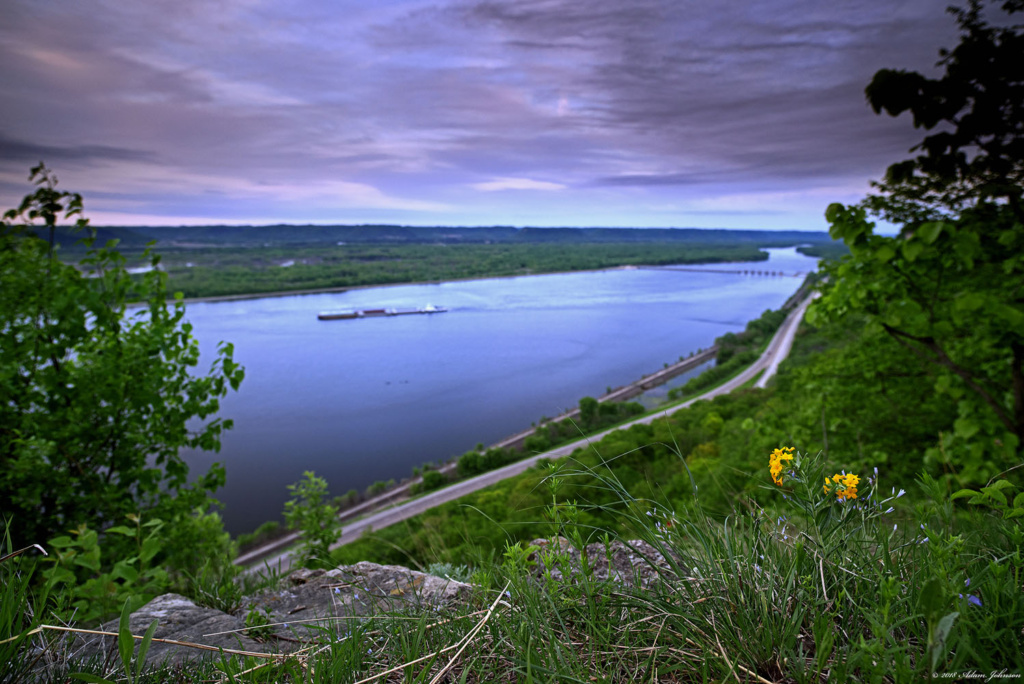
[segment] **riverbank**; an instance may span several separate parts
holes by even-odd
[[[716,336],[739,331],[765,310],[781,307],[799,286],[799,279],[711,272],[616,268],[545,275],[465,280],[438,284],[363,288],[346,293],[270,298],[189,306],[186,316],[207,355],[221,339],[234,342],[237,362],[246,367],[246,379],[239,391],[226,399],[221,410],[236,426],[224,435],[220,454],[185,453],[198,473],[217,460],[227,467],[228,483],[220,492],[226,529],[235,534],[252,531],[281,509],[289,496],[283,484],[297,481],[307,469],[331,482],[332,494],[344,497],[410,475],[414,468],[448,461],[481,443],[492,444],[531,425],[576,407],[581,397],[597,397],[711,345]],[[331,309],[402,308],[427,302],[448,307],[452,313],[435,317],[404,317],[330,323],[317,321],[317,312]],[[770,250],[769,270],[808,271],[814,262],[787,250]]]
[[[713,346],[643,377],[627,385],[616,388],[596,399],[597,403],[620,402],[635,397],[713,359],[717,349]],[[342,521],[349,521],[364,515],[378,512],[384,508],[408,500],[413,494],[413,490],[424,481],[422,477],[414,477],[379,495],[340,511],[338,518]],[[297,534],[282,531],[281,535],[263,543],[257,548],[247,549],[234,561],[238,565],[247,566],[258,562],[270,555],[295,543],[298,538]],[[526,440],[538,431],[534,426],[503,439],[483,449],[487,451],[494,449],[523,449]],[[457,459],[453,459],[436,470],[445,475],[452,475],[458,467]],[[578,407],[553,418],[550,422],[575,419],[581,413]]]
[[[260,294],[278,296],[282,293],[306,292],[413,283],[454,282],[467,279],[590,271],[636,264],[669,265],[759,261],[768,255],[755,245],[709,245],[690,243],[601,243],[555,244],[531,244],[451,245],[327,245],[315,247],[223,249],[163,253],[160,265],[168,275],[170,291],[180,292],[188,299]]]
[[[796,304],[767,346],[764,352],[754,363],[727,382],[703,394],[667,408],[663,408],[650,412],[639,418],[541,453],[532,455],[498,469],[453,484],[403,503],[392,499],[380,511],[363,511],[367,514],[345,526],[339,539],[331,548],[335,549],[356,541],[367,531],[377,531],[420,514],[435,507],[523,473],[542,459],[556,459],[568,456],[578,449],[590,447],[614,432],[636,425],[649,425],[654,421],[696,403],[729,393],[756,380],[759,384],[767,382],[775,373],[781,360],[789,353],[797,329],[814,297],[808,297]],[[247,554],[245,563],[252,563],[261,559],[272,568],[290,568],[290,555],[279,551],[297,541],[298,535],[290,535],[290,540],[284,539],[257,552]]]

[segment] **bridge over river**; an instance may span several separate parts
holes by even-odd
[[[810,271],[788,271],[765,269],[755,269],[751,268],[739,269],[722,269],[700,268],[680,266],[638,266],[637,269],[667,271],[674,271],[727,274],[742,275],[776,277],[805,277]]]

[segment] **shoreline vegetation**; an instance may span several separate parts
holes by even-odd
[[[599,270],[629,266],[648,266],[767,261],[766,247],[797,247],[802,250],[834,250],[826,233],[790,231],[740,231],[689,229],[483,228],[410,228],[398,226],[265,226],[261,227],[97,228],[97,241],[118,240],[118,248],[133,267],[146,268],[142,250],[153,240],[162,257],[156,267],[168,275],[168,290],[190,301],[310,294],[365,287]],[[83,253],[76,233],[59,229],[54,237],[65,260],[77,260]]]
[[[542,417],[520,435],[526,435],[510,444],[508,439],[486,447],[481,443],[471,450],[438,463],[427,463],[413,468],[411,478],[374,482],[363,492],[352,490],[333,498],[332,503],[342,520],[375,512],[394,504],[505,466],[531,456],[600,432],[645,414],[665,412],[693,397],[733,378],[756,361],[793,306],[803,298],[816,280],[813,273],[780,309],[765,311],[759,318],[751,320],[743,332],[727,334],[716,339],[713,347],[716,366],[708,368],[682,386],[669,391],[666,403],[650,409],[627,399],[613,399],[621,395],[622,387],[597,399],[586,397],[580,399],[578,408],[555,418]],[[276,520],[268,520],[249,533],[242,533],[235,538],[240,554],[238,562],[251,565],[271,553],[282,550],[273,542],[288,536],[289,532]],[[651,376],[646,376],[632,384],[644,385]],[[689,356],[703,355],[704,350],[698,350]],[[376,500],[380,503],[370,508],[365,506]]]

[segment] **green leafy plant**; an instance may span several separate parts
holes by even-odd
[[[271,624],[271,610],[267,607],[260,608],[256,606],[251,606],[246,614],[245,623],[247,629],[246,633],[254,639],[263,639],[273,634],[274,630]]]
[[[83,525],[49,542],[55,553],[45,561],[51,565],[41,573],[50,590],[62,592],[68,602],[69,617],[81,622],[99,621],[116,612],[118,606],[124,603],[134,610],[167,588],[168,572],[154,561],[164,547],[162,530],[164,523],[158,519],[143,520],[139,514],[129,514],[128,521],[133,524],[110,527],[103,536],[104,543],[114,535],[125,537],[131,546],[102,544],[99,533]],[[132,549],[132,555],[111,555],[124,548]],[[102,553],[101,546],[107,549],[107,554]]]
[[[338,508],[329,502],[327,483],[323,478],[319,478],[311,471],[306,471],[302,480],[287,487],[294,497],[285,504],[284,515],[288,528],[302,532],[298,555],[301,563],[307,567],[325,566],[330,564],[330,546],[339,538],[341,531],[341,524],[338,518]]]
[[[135,511],[146,510],[165,520],[209,503],[209,494],[224,483],[224,467],[215,464],[207,473],[191,478],[180,448],[219,449],[219,436],[232,422],[216,419],[200,424],[218,411],[220,398],[240,384],[245,371],[233,360],[231,344],[222,344],[208,376],[195,373],[200,353],[180,299],[169,305],[165,273],[157,268],[161,259],[147,250],[143,256],[153,269],[138,278],[129,273],[115,241],[96,246],[78,194],[57,190],[57,178],[41,163],[29,176],[38,188],[4,216],[0,228],[0,325],[5,335],[0,350],[0,473],[0,512],[17,523],[9,532],[17,546],[55,537],[82,524],[98,529]],[[77,267],[61,262],[54,235],[61,221],[72,221],[88,251]],[[131,301],[142,301],[142,309],[128,309]]]

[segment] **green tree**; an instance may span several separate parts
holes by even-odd
[[[287,487],[294,497],[285,504],[284,515],[288,528],[303,533],[299,553],[300,563],[307,567],[323,566],[330,563],[330,547],[340,536],[342,527],[338,517],[339,509],[328,500],[328,486],[326,480],[317,476],[311,471],[305,471],[302,480]]]
[[[866,204],[877,214],[895,223],[912,225],[923,221],[957,217],[965,209],[984,202],[1004,201],[1018,221],[1024,221],[1022,194],[1024,187],[1024,30],[1012,17],[1024,9],[1024,0],[1006,0],[1000,5],[1006,14],[995,27],[985,20],[982,0],[970,0],[966,8],[950,8],[960,29],[960,43],[952,50],[940,50],[943,77],[932,80],[916,72],[886,69],[877,72],[865,92],[876,114],[883,110],[894,117],[910,111],[914,126],[933,132],[910,151],[920,152],[916,157],[890,166],[884,180],[873,185],[881,193],[868,199]]]
[[[129,274],[113,240],[98,248],[82,211],[81,195],[56,190],[57,179],[40,163],[29,175],[38,187],[16,208],[5,213],[0,229],[0,445],[0,512],[17,546],[44,541],[84,524],[99,530],[121,522],[126,515],[146,509],[166,521],[190,514],[197,507],[209,507],[209,494],[224,483],[224,468],[218,464],[189,483],[189,468],[179,455],[181,447],[219,450],[219,436],[231,421],[216,419],[200,423],[214,415],[229,387],[237,389],[244,372],[233,360],[231,344],[222,344],[208,376],[195,375],[200,353],[180,299],[169,306],[165,274],[156,269],[160,257],[145,252],[154,269],[137,279]],[[77,268],[59,261],[52,234],[63,219],[86,233],[88,252]],[[139,309],[128,308],[133,299],[143,303]]]
[[[925,458],[959,465],[963,477],[980,482],[1019,459],[1024,441],[1024,228],[1020,202],[1024,188],[1024,117],[1024,66],[1021,27],[1007,20],[997,29],[984,22],[980,2],[973,0],[966,10],[952,9],[962,32],[957,49],[942,52],[946,75],[933,81],[916,74],[882,70],[866,90],[873,108],[895,114],[910,110],[919,127],[946,126],[916,147],[924,152],[913,160],[892,166],[876,193],[857,206],[830,205],[826,213],[832,237],[844,241],[852,254],[830,268],[824,296],[811,313],[820,319],[862,313],[868,322],[866,334],[880,336],[910,352],[928,372],[934,391],[956,406],[956,420]],[[889,237],[876,234],[869,214],[901,223],[899,235]],[[1021,10],[1024,2],[1016,0],[1002,4],[1009,16]]]

